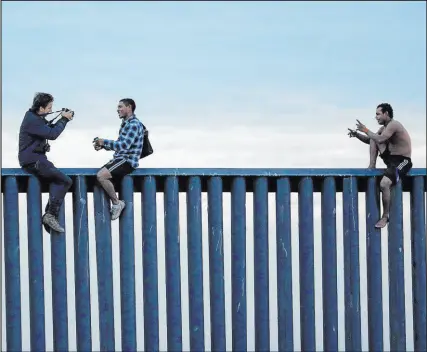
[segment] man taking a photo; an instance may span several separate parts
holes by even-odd
[[[41,182],[49,183],[49,200],[46,208],[46,212],[43,216],[42,221],[44,225],[58,232],[65,232],[58,221],[59,211],[67,192],[72,184],[72,179],[56,168],[53,163],[48,160],[46,154],[50,149],[49,140],[54,140],[58,138],[65,128],[68,122],[73,119],[74,112],[62,110],[60,120],[53,125],[49,125],[45,117],[52,112],[52,107],[54,99],[52,95],[47,93],[37,93],[34,98],[32,106],[26,113],[20,127],[19,138],[19,150],[18,157],[20,165],[24,170],[38,177]]]

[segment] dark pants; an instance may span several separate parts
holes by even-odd
[[[63,173],[54,166],[50,161],[46,160],[40,160],[35,163],[29,164],[22,167],[26,171],[38,177],[42,183],[49,183],[49,202],[46,211],[56,217],[59,215],[59,211],[64,199],[67,192],[70,188],[72,184],[72,179],[68,176]]]

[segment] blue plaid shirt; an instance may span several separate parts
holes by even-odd
[[[139,166],[139,161],[143,145],[144,128],[141,122],[137,119],[135,115],[132,115],[127,121],[123,121],[120,127],[118,140],[116,141],[104,139],[104,148],[107,150],[114,150],[113,160],[118,159],[124,159],[130,163],[134,169]]]

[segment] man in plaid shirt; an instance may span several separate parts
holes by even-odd
[[[134,113],[136,105],[133,99],[126,98],[119,101],[117,112],[120,119],[123,119],[120,129],[118,138],[116,141],[98,138],[94,142],[94,146],[95,150],[105,149],[115,151],[113,159],[103,166],[97,174],[97,178],[99,182],[112,201],[111,214],[111,219],[114,220],[118,218],[125,207],[125,202],[117,197],[113,184],[110,180],[114,177],[122,177],[131,173],[139,166],[139,161],[143,145],[144,128],[142,124],[136,117]]]

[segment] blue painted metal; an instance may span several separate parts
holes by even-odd
[[[323,305],[323,325],[324,347],[325,351],[338,351],[338,311],[337,288],[337,260],[336,237],[336,188],[335,179],[331,177],[327,177],[324,182],[323,186],[321,202],[322,218],[322,269]]]
[[[406,351],[405,301],[404,282],[404,257],[403,234],[403,218],[402,185],[400,181],[391,191],[390,219],[389,228],[388,246],[389,254],[389,293],[390,339],[390,349],[393,351]]]
[[[376,179],[371,176],[368,181],[368,188],[366,194],[366,230],[367,272],[368,317],[369,343],[369,350],[374,351],[381,351],[384,349],[383,342],[383,310],[382,287],[382,272],[381,249],[381,230],[374,227],[380,217],[379,200],[379,194]]]
[[[276,203],[276,241],[277,263],[277,291],[278,321],[278,347],[280,351],[294,351],[293,326],[292,266],[291,229],[291,200],[290,183],[289,178],[280,178],[277,180]]]
[[[309,168],[230,168],[139,168],[132,173],[132,177],[139,176],[154,176],[158,177],[167,176],[193,176],[210,177],[214,175],[217,177],[229,176],[258,177],[289,177],[293,176],[298,177],[325,177],[329,176],[342,177],[357,177],[382,176],[385,170],[379,169],[353,168],[329,168],[325,169]],[[71,176],[94,176],[99,170],[95,168],[61,168],[60,170]],[[2,169],[2,176],[29,176],[27,172],[19,168]],[[426,176],[426,168],[412,168],[408,174],[407,177],[418,176]]]
[[[60,234],[52,230],[50,238],[51,240],[51,266],[52,284],[53,328],[53,336],[54,350],[59,351],[68,351],[68,319],[67,296],[66,258],[66,244],[65,240],[66,232]],[[63,203],[60,209],[59,216],[59,221],[66,231],[65,220],[65,204]]]
[[[208,180],[208,218],[209,250],[210,286],[211,332],[211,347],[212,351],[226,351],[225,321],[224,271],[223,240],[223,219],[222,180],[220,177],[214,176]]]
[[[269,317],[269,271],[268,248],[268,187],[267,178],[262,177],[255,179],[254,192],[254,214],[253,218],[254,224],[254,266],[255,306],[255,349],[258,351],[268,351],[270,347],[269,340],[270,340]]]
[[[357,179],[354,177],[344,178],[343,193],[343,220],[344,242],[344,277],[345,315],[345,340],[346,350],[351,351],[361,351],[361,321],[360,304],[359,243],[358,206],[358,196]]]
[[[42,212],[41,205],[41,193],[39,180],[31,175],[28,179],[27,206],[28,247],[29,263],[29,281],[30,303],[30,328],[31,350],[38,351],[43,351],[46,349],[45,344],[45,310],[44,283],[42,223],[41,216]]]
[[[187,199],[187,234],[188,256],[189,303],[190,317],[190,349],[193,351],[204,351],[205,347],[204,340],[204,317],[203,294],[203,273],[202,228],[201,190],[201,182],[200,177],[191,177],[188,182]]]
[[[132,197],[134,192],[142,192],[142,217],[144,293],[144,350],[159,351],[159,325],[156,192],[165,192],[166,277],[168,326],[168,350],[182,350],[179,223],[179,192],[187,192],[187,215],[190,310],[190,350],[204,350],[202,225],[201,192],[208,191],[208,217],[211,323],[211,350],[226,350],[222,192],[231,192],[232,298],[232,346],[234,350],[247,350],[246,253],[246,192],[254,192],[255,272],[255,338],[257,350],[269,350],[268,213],[267,192],[276,192],[276,222],[279,350],[293,350],[292,267],[291,258],[291,192],[299,192],[299,234],[301,337],[301,350],[315,350],[315,322],[314,295],[318,293],[314,286],[313,205],[313,192],[322,192],[322,238],[324,350],[337,350],[336,231],[336,192],[343,191],[346,331],[346,350],[361,350],[360,321],[360,298],[358,193],[366,191],[366,223],[369,350],[383,350],[383,329],[381,255],[381,232],[373,227],[379,216],[379,196],[377,186],[382,170],[348,169],[142,169],[123,179],[121,196],[128,202],[120,220],[121,315],[122,319],[121,341],[123,350],[136,350],[136,324],[135,269]],[[27,193],[30,302],[30,337],[32,350],[45,350],[45,319],[43,255],[43,234],[41,223],[41,192],[48,192],[47,186],[20,169],[2,169],[2,191],[4,197],[7,339],[8,350],[19,350],[22,344],[21,315],[20,293],[18,191]],[[115,350],[111,233],[111,226],[107,195],[95,184],[96,169],[61,169],[76,179],[73,185],[73,207],[77,350],[92,350],[91,331],[87,193],[94,191],[100,334],[101,350]],[[391,350],[406,350],[403,261],[402,192],[411,192],[411,217],[413,294],[414,348],[418,351],[426,350],[426,270],[425,213],[426,169],[413,169],[393,190],[389,234],[390,318]],[[68,343],[65,235],[51,235],[54,345],[55,350],[68,350]],[[61,222],[65,215],[61,209]]]
[[[126,205],[120,217],[119,224],[119,231],[120,237],[119,241],[120,251],[120,278],[121,300],[121,333],[122,351],[133,351],[137,350],[136,333],[136,308],[135,285],[135,264],[134,241],[134,208],[133,191],[134,187],[132,177],[126,175],[122,180],[122,186],[120,194],[120,199],[124,200]]]
[[[422,176],[415,176],[413,183],[413,188],[411,194],[411,232],[412,254],[412,271],[413,293],[413,318],[414,340],[414,347],[415,351],[427,351],[426,335],[427,333],[426,320],[426,311],[427,307],[426,298],[426,223],[425,213],[426,211],[424,192],[424,180]]]
[[[144,351],[159,351],[159,333],[158,298],[158,271],[157,248],[157,222],[156,215],[157,211],[156,198],[156,181],[155,177],[149,176],[143,178],[142,185],[142,217],[143,215],[142,229],[143,243],[142,241],[143,263],[143,279],[144,301]]]
[[[178,177],[170,176],[166,180],[164,200],[165,218],[165,242],[166,264],[166,290],[167,312],[167,341],[168,351],[182,351],[182,327],[181,304],[181,285],[180,262],[180,243],[179,220],[179,208]]]
[[[316,349],[315,336],[315,297],[314,274],[314,234],[313,211],[313,182],[311,178],[305,177],[300,181],[299,188],[299,199],[298,203],[299,221],[299,257],[300,285],[300,310],[301,332],[301,349],[307,351],[313,351]]]
[[[77,344],[77,350],[82,351],[88,351],[92,349],[91,326],[90,284],[89,249],[88,212],[88,201],[86,180],[84,176],[77,176],[74,182],[75,187],[73,193],[73,220],[74,242],[74,259],[75,281],[76,332]]]
[[[5,181],[4,198],[4,246],[5,268],[5,285],[6,307],[6,338],[8,351],[18,351],[22,350],[21,309],[20,261],[19,221],[19,212],[18,187],[16,178],[12,176],[8,176]]]
[[[112,262],[111,222],[110,206],[110,202],[104,190],[97,185],[94,190],[95,226],[96,252],[97,262],[98,298],[99,315],[100,347],[101,351],[115,351],[114,317],[113,283]]]
[[[246,278],[246,185],[244,177],[236,177],[233,181],[231,195],[231,241],[232,261],[231,265],[232,275],[232,347],[233,351],[247,351],[247,311]]]

